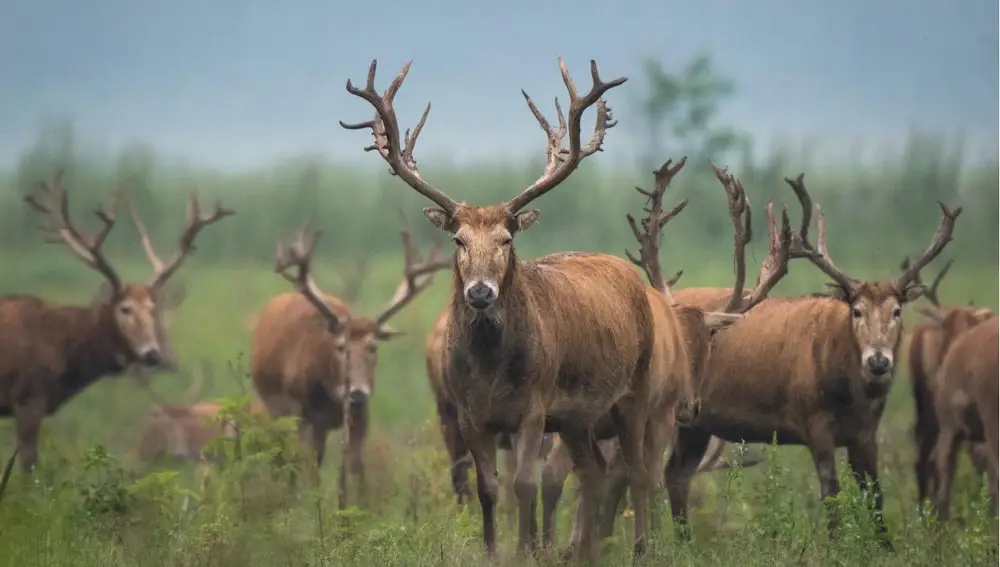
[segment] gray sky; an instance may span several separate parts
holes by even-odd
[[[978,147],[996,151],[998,119],[998,9],[996,0],[842,0],[835,2],[771,0],[672,2],[632,0],[613,10],[613,3],[599,0],[509,0],[505,2],[300,0],[296,2],[173,0],[3,0],[0,5],[0,164],[7,167],[34,137],[43,116],[71,115],[81,138],[113,150],[129,140],[146,140],[162,153],[220,167],[251,167],[306,151],[318,151],[337,161],[377,160],[361,150],[371,136],[342,130],[336,122],[368,119],[370,108],[344,91],[346,78],[362,82],[371,58],[380,59],[378,87],[382,90],[409,57],[415,62],[396,104],[402,121],[411,125],[428,99],[434,105],[417,154],[456,159],[540,154],[545,140],[518,91],[524,87],[548,113],[555,95],[566,101],[555,57],[563,55],[581,88],[588,83],[587,60],[596,58],[605,77],[630,76],[631,81],[607,97],[623,124],[606,139],[607,153],[623,156],[635,150],[636,125],[625,103],[640,94],[639,58],[652,54],[675,68],[703,49],[712,53],[719,70],[736,81],[740,96],[724,108],[724,118],[752,134],[764,150],[775,137],[821,136],[830,151],[844,152],[861,140],[872,150],[902,141],[911,126],[934,132],[967,134]]]

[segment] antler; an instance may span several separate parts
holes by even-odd
[[[787,207],[782,208],[782,225],[780,230],[776,227],[772,202],[768,202],[766,209],[768,220],[769,244],[769,254],[762,263],[754,290],[748,294],[744,294],[746,270],[745,259],[745,248],[752,238],[751,213],[750,203],[741,182],[725,168],[719,168],[716,164],[711,163],[717,178],[726,191],[729,211],[734,227],[734,260],[735,280],[730,299],[723,311],[731,313],[744,313],[767,297],[768,293],[788,271],[788,263],[792,246],[792,237]]]
[[[384,324],[407,305],[414,297],[424,290],[432,283],[434,272],[446,269],[450,269],[453,265],[453,259],[440,260],[441,248],[435,243],[432,247],[425,262],[421,262],[410,232],[406,227],[406,219],[404,213],[400,210],[403,226],[401,236],[404,252],[404,276],[389,304],[384,311],[375,318],[376,324],[380,326]]]
[[[134,226],[140,237],[145,253],[154,270],[154,276],[150,285],[155,289],[159,289],[178,269],[186,257],[193,253],[195,249],[194,242],[197,235],[204,227],[214,223],[227,216],[235,215],[235,211],[223,207],[221,200],[216,203],[214,211],[208,215],[203,215],[200,211],[200,205],[196,191],[191,191],[187,209],[187,225],[180,238],[179,247],[168,263],[164,263],[156,252],[146,229],[133,205],[129,201],[129,211]]]
[[[531,202],[563,182],[578,166],[583,159],[601,150],[606,131],[618,123],[612,119],[611,109],[601,97],[609,90],[627,82],[627,77],[621,77],[605,83],[600,78],[596,61],[591,60],[590,65],[593,84],[591,90],[580,98],[563,59],[559,56],[558,61],[562,76],[570,97],[570,105],[567,124],[557,98],[556,107],[560,127],[554,130],[526,92],[521,91],[531,111],[548,137],[547,164],[542,176],[521,193],[504,204],[512,212],[518,212]],[[583,111],[597,103],[597,117],[593,136],[586,146],[581,146],[581,120]],[[569,131],[569,149],[562,148],[562,140]]]
[[[389,166],[391,174],[396,175],[418,192],[437,204],[450,216],[454,213],[458,203],[422,179],[419,174],[413,154],[415,144],[428,116],[431,105],[428,103],[422,116],[412,133],[408,128],[405,134],[405,148],[400,140],[399,125],[393,105],[393,100],[409,71],[412,61],[407,62],[400,73],[392,82],[383,95],[379,96],[374,85],[377,63],[377,58],[370,65],[365,88],[361,89],[355,88],[349,78],[345,87],[348,92],[367,101],[376,111],[375,118],[364,122],[351,124],[340,121],[342,127],[350,130],[371,129],[375,142],[363,149],[366,151],[377,150]]]
[[[360,295],[360,291],[363,283],[367,277],[369,270],[368,258],[361,256],[357,256],[353,260],[351,269],[342,272],[340,278],[342,284],[337,292],[339,297],[344,301],[349,304],[355,303]]]
[[[936,307],[942,306],[938,296],[938,288],[941,282],[952,266],[954,259],[949,259],[934,279],[930,287],[924,287],[923,295]],[[900,264],[900,269],[903,273],[908,270],[910,266],[908,255]],[[923,283],[918,272],[912,280],[917,283]]]
[[[275,271],[294,285],[297,290],[315,307],[328,323],[328,327],[331,332],[337,332],[345,322],[345,318],[336,313],[333,309],[323,298],[323,293],[314,282],[311,276],[310,271],[313,252],[322,233],[317,231],[308,234],[308,222],[297,233],[292,245],[287,245],[279,240],[277,245]],[[290,273],[292,268],[296,269],[295,274]]]
[[[653,172],[655,184],[653,190],[649,191],[635,186],[636,191],[647,197],[647,204],[642,210],[648,214],[641,220],[642,229],[641,232],[633,216],[627,213],[626,217],[634,235],[639,244],[639,258],[635,257],[629,250],[625,249],[625,254],[632,263],[643,269],[651,285],[665,294],[679,279],[683,271],[679,271],[670,281],[664,281],[659,259],[659,253],[662,227],[685,208],[688,202],[686,198],[668,212],[664,212],[662,203],[665,192],[674,177],[686,165],[686,156],[675,164],[669,159],[658,169]]]
[[[894,287],[900,291],[906,289],[908,285],[914,282],[919,282],[919,272],[936,257],[951,240],[955,222],[962,211],[962,206],[951,212],[943,202],[938,201],[942,214],[938,227],[928,247],[917,261],[911,265],[902,269],[902,273],[892,281]],[[944,276],[939,275],[935,282]],[[942,272],[947,271],[946,267]]]
[[[42,180],[38,188],[47,198],[47,204],[42,203],[33,195],[24,196],[24,201],[37,212],[47,216],[47,226],[41,227],[47,232],[52,232],[58,234],[58,240],[46,240],[50,243],[63,242],[80,259],[91,268],[99,272],[109,283],[115,293],[121,291],[122,285],[117,274],[103,253],[102,249],[103,243],[115,224],[118,205],[121,199],[121,189],[114,191],[109,207],[95,210],[94,214],[102,221],[103,227],[92,237],[83,234],[73,225],[69,212],[68,197],[62,186],[64,170],[60,168],[56,173],[52,184]]]
[[[791,187],[799,201],[802,209],[803,215],[799,231],[792,236],[790,258],[806,258],[833,280],[849,295],[860,285],[860,281],[847,275],[834,264],[827,250],[825,228],[825,220],[820,204],[815,204],[815,213],[817,217],[817,247],[810,244],[808,238],[808,230],[811,222],[813,211],[813,202],[804,185],[804,173],[800,173],[795,179],[784,178],[785,182]]]

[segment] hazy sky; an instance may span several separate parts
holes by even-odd
[[[342,130],[336,122],[369,119],[370,108],[344,91],[347,77],[362,83],[371,58],[380,59],[379,89],[383,89],[408,58],[415,62],[397,101],[401,121],[411,125],[428,99],[434,106],[417,155],[449,155],[457,159],[495,155],[514,156],[541,153],[545,140],[518,91],[524,87],[548,113],[555,95],[566,101],[555,57],[564,56],[581,89],[588,85],[587,60],[596,58],[605,77],[628,75],[632,80],[608,96],[623,124],[607,136],[607,153],[634,152],[637,125],[625,106],[640,93],[640,57],[653,54],[675,68],[703,49],[713,53],[718,68],[737,83],[740,96],[724,108],[725,117],[766,144],[776,136],[824,135],[829,146],[844,149],[862,137],[873,148],[902,139],[911,125],[935,132],[962,132],[995,149],[998,124],[998,9],[996,0],[797,0],[703,0],[696,2],[633,0],[620,4],[595,0],[509,0],[505,2],[300,0],[296,2],[180,0],[3,0],[0,4],[0,166],[8,165],[34,137],[43,116],[71,115],[81,137],[113,149],[130,140],[143,139],[165,153],[221,167],[251,167],[310,149],[340,160],[377,160],[361,151],[371,136]]]

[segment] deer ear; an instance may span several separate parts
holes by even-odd
[[[977,318],[987,319],[993,317],[994,314],[991,308],[978,308],[974,313],[974,316]]]
[[[452,218],[446,211],[435,208],[424,208],[423,212],[425,216],[433,225],[439,229],[450,232],[454,232]]]
[[[380,341],[391,340],[406,334],[403,332],[383,323],[375,332],[375,338]]]
[[[539,217],[540,211],[536,209],[531,209],[533,210],[522,211],[514,215],[514,232],[518,232],[526,230],[533,226]]]
[[[901,298],[904,303],[915,301],[923,295],[925,291],[925,287],[923,284],[914,282],[907,285],[901,292]]]
[[[111,302],[114,298],[114,292],[112,287],[109,282],[105,281],[101,283],[101,284],[93,302],[95,304],[106,304]]]
[[[166,310],[172,310],[177,308],[184,300],[186,296],[186,287],[182,280],[167,280],[157,292],[157,301],[161,309]]]
[[[921,308],[917,308],[917,312],[929,319],[939,324],[943,322],[944,318],[942,312],[936,309],[932,309],[923,307],[919,307]]]
[[[733,314],[724,312],[708,311],[704,313],[704,322],[710,333],[715,333],[729,327],[745,318],[744,314]]]

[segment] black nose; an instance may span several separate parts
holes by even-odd
[[[349,395],[349,400],[352,405],[364,405],[367,401],[368,397],[365,393],[359,390],[352,390]]]
[[[493,289],[489,286],[481,282],[479,282],[470,287],[466,293],[466,299],[470,306],[476,309],[483,309],[490,306],[496,299]]]
[[[885,356],[881,354],[875,354],[867,359],[867,364],[869,372],[874,376],[882,376],[889,372],[890,368],[890,360]]]
[[[143,354],[140,361],[143,365],[148,366],[157,366],[161,365],[164,361],[161,353],[157,350],[150,350]]]

